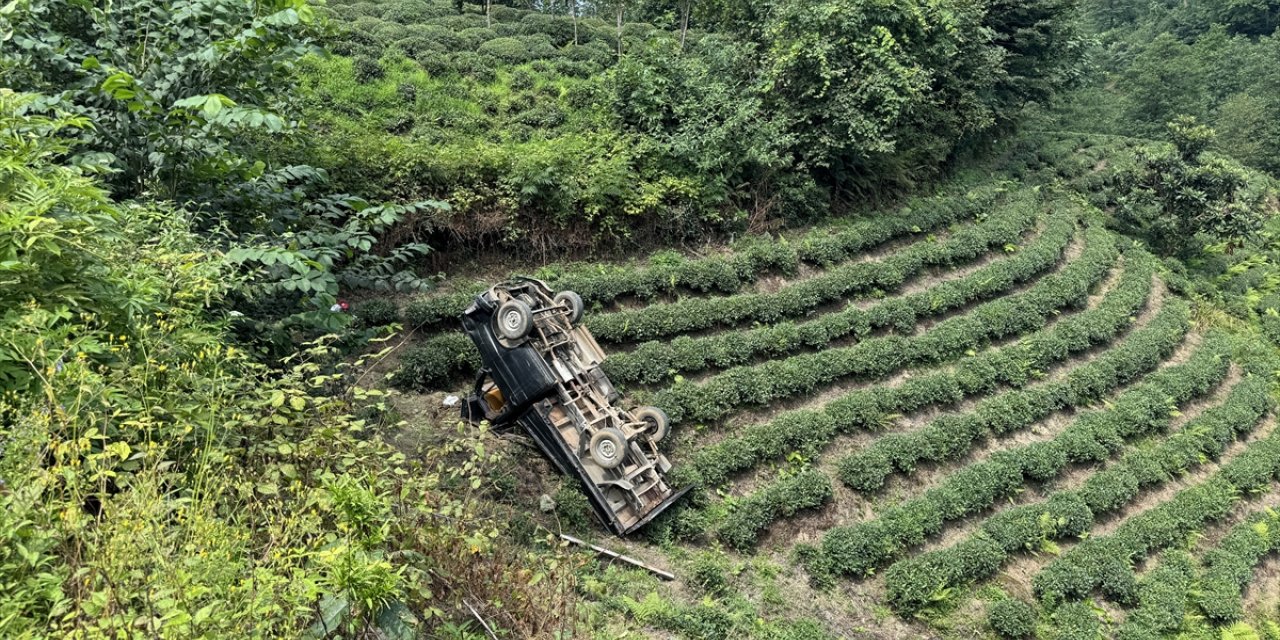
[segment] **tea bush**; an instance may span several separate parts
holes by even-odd
[[[1197,606],[1208,618],[1219,624],[1226,624],[1240,619],[1244,616],[1243,591],[1253,578],[1253,571],[1267,556],[1280,550],[1280,514],[1271,509],[1265,509],[1251,515],[1243,522],[1237,525],[1212,549],[1202,557],[1203,569],[1194,599]]]
[[[1197,575],[1197,568],[1189,554],[1180,550],[1171,550],[1162,554],[1158,565],[1140,581],[1138,593],[1138,605],[1116,632],[1117,640],[1145,640],[1149,638],[1158,638],[1175,632],[1182,626],[1189,611],[1188,593],[1193,589]]]
[[[1012,640],[1030,637],[1034,633],[1037,617],[1034,607],[1020,600],[1010,598],[996,601],[988,606],[988,624],[1000,637]]]
[[[822,472],[812,469],[807,469],[773,483],[760,491],[751,494],[738,503],[717,528],[716,535],[729,546],[741,550],[753,546],[757,538],[768,525],[780,518],[792,516],[802,510],[819,507],[831,499],[833,494],[831,482]]]

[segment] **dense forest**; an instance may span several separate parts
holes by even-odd
[[[0,638],[975,638],[1280,638],[1280,436],[1275,431],[1280,350],[1280,0],[147,0],[0,0]],[[579,485],[511,436],[459,420],[455,404],[485,365],[457,318],[487,285],[509,274],[529,274],[577,294],[625,404],[660,406],[671,420],[670,479],[690,493],[638,535],[615,539],[595,520]],[[564,542],[565,532],[673,571],[671,583]]]

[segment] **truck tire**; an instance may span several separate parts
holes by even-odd
[[[521,340],[529,334],[533,326],[533,314],[529,305],[522,301],[513,299],[501,304],[494,317],[495,327],[500,335],[509,340]]]
[[[636,419],[646,424],[645,433],[649,435],[653,442],[660,442],[667,436],[670,430],[670,419],[664,411],[657,407],[649,406],[636,409],[633,414]]]
[[[595,432],[591,439],[589,446],[589,453],[593,461],[603,469],[613,469],[621,465],[627,454],[626,441],[622,433],[613,428],[606,428]]]
[[[571,325],[577,325],[582,318],[584,311],[584,302],[580,295],[572,291],[564,291],[557,294],[553,300],[558,304],[567,304],[570,310],[569,320]]]

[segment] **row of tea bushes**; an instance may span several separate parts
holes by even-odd
[[[874,458],[861,454],[842,460],[839,469],[842,477],[847,483],[852,472],[859,481],[867,480],[874,470],[876,480],[882,483],[895,464],[902,468],[922,458],[947,459],[959,457],[982,435],[1002,435],[1027,426],[1051,412],[1098,399],[1114,389],[1153,369],[1170,355],[1186,334],[1189,312],[1185,305],[1171,303],[1146,327],[1134,333],[1120,345],[1094,360],[1071,371],[1062,382],[1039,386],[994,397],[983,403],[974,413],[936,421],[924,430],[903,436],[886,436],[864,451],[876,454]],[[1019,481],[1024,475],[1037,479],[1042,475],[1060,471],[1080,444],[1070,440],[1049,446],[1032,446],[996,466],[1016,471]],[[956,486],[983,482],[982,476],[993,477],[984,463],[957,472]],[[742,514],[746,508],[768,504],[749,500],[738,507],[739,517],[750,521],[761,530],[773,521],[770,513]],[[775,492],[771,484],[758,492],[765,495]],[[876,462],[879,466],[870,466],[869,460]]]
[[[825,474],[813,469],[808,469],[772,483],[764,489],[753,493],[739,502],[716,529],[716,534],[725,544],[738,549],[747,549],[754,545],[760,533],[776,520],[789,517],[802,510],[818,507],[830,500],[833,494],[832,482]]]
[[[1138,607],[1127,615],[1125,620],[1116,633],[1117,640],[1159,640],[1176,631],[1183,625],[1185,617],[1190,610],[1188,594],[1193,589],[1198,574],[1192,557],[1185,550],[1172,550],[1163,554],[1158,565],[1142,581],[1138,589]]]
[[[1029,481],[1046,481],[1059,475],[1072,464],[1103,461],[1136,438],[1158,434],[1168,426],[1176,406],[1207,393],[1227,374],[1226,346],[1221,341],[1201,347],[1187,362],[1165,369],[1114,399],[1109,408],[1084,413],[1051,441],[1039,442],[1000,452],[949,475],[941,483],[913,499],[890,508],[875,519],[831,529],[823,537],[820,554],[810,565],[815,572],[852,576],[866,576],[907,549],[920,544],[943,529],[945,523],[982,512],[1001,499],[1012,495]]]
[[[674,421],[706,421],[719,419],[747,405],[765,405],[776,400],[810,393],[822,386],[847,378],[877,378],[905,368],[949,361],[987,346],[992,341],[1041,329],[1065,307],[1084,305],[1092,288],[1115,263],[1114,245],[1106,239],[1087,260],[1080,260],[1058,274],[1044,278],[1026,292],[985,303],[965,314],[947,319],[926,332],[916,336],[883,336],[851,345],[729,369],[700,383],[680,382],[653,395],[648,403],[663,407]]]
[[[848,263],[768,293],[743,293],[720,297],[694,297],[601,315],[587,316],[585,323],[599,341],[620,343],[639,341],[683,333],[755,322],[769,324],[810,313],[823,305],[838,302],[853,294],[896,289],[912,277],[931,267],[947,267],[979,258],[994,248],[1016,243],[1036,221],[1040,210],[1038,198],[1024,193],[989,218],[961,229],[942,241],[917,242],[881,260]]]
[[[644,283],[688,286],[698,278],[729,269],[737,270],[732,257],[680,262],[691,266],[678,274],[658,266],[641,269],[607,266],[594,267],[592,272],[566,275],[552,285],[555,290],[577,290],[587,303],[616,299],[621,296],[660,291]],[[480,358],[470,340],[460,333],[448,332],[428,337],[423,343],[407,350],[391,382],[403,389],[428,389],[480,369]],[[738,314],[746,303],[751,309],[771,308],[784,317],[802,314],[820,303],[814,300],[827,300],[852,284],[838,278],[843,268],[772,294],[746,294],[714,298],[692,298],[676,304],[704,306],[708,320]],[[798,266],[802,256],[825,255],[840,248],[856,254],[858,243],[844,233],[818,235],[805,242],[826,247],[819,254],[802,248],[811,244],[791,245],[784,243],[760,242],[751,245],[761,247],[734,254],[750,264],[741,271],[754,277],[769,270],[766,264],[791,264],[780,256],[789,255]],[[980,238],[1006,239],[1017,236],[1034,221],[1034,208],[1018,209],[1015,224],[1001,224],[1009,218],[997,218],[985,232],[962,230],[954,240],[924,247],[935,261],[950,255],[971,255],[977,241],[984,252],[991,242]],[[447,317],[456,323],[459,313],[486,287],[479,285],[452,294],[411,303],[406,311],[405,326],[411,330],[443,321]],[[589,316],[586,322],[598,339],[625,341],[634,320],[637,330],[672,313],[674,306],[660,304],[635,311]],[[628,383],[628,371],[646,371],[648,375],[670,375],[669,368],[639,368],[624,353],[613,356],[606,362],[610,375],[622,374],[615,382]],[[929,217],[943,219],[963,213],[958,208],[938,207]],[[871,247],[883,233],[867,232],[863,239]],[[847,267],[865,273],[870,268],[854,264]],[[621,321],[611,320],[621,313],[635,314]],[[829,321],[831,328],[841,323],[839,316]],[[906,314],[901,309],[892,315],[900,319]],[[953,254],[940,246],[951,247]],[[725,334],[725,340],[737,334]],[[855,332],[851,326],[844,333]],[[690,338],[676,338],[686,343]]]
[[[693,259],[682,258],[638,268],[606,264],[575,266],[546,279],[554,291],[571,290],[581,295],[587,304],[608,304],[625,297],[649,299],[686,292],[735,294],[767,274],[794,274],[803,263],[828,267],[847,261],[874,247],[904,236],[924,234],[979,215],[995,207],[1008,196],[1004,188],[987,187],[969,192],[933,197],[895,214],[878,216],[858,221],[845,227],[827,226],[815,229],[795,241],[764,239],[743,241],[732,254]],[[488,285],[476,283],[449,294],[437,295],[409,303],[402,312],[406,329],[422,331],[455,322],[474,297],[486,289]]]
[[[803,349],[818,349],[838,339],[861,338],[875,330],[891,327],[900,332],[912,331],[921,319],[950,311],[981,300],[991,298],[1035,277],[1058,263],[1074,234],[1074,217],[1064,213],[1052,217],[1036,240],[1010,258],[995,262],[961,278],[944,282],[918,293],[886,300],[866,310],[853,305],[799,324],[791,321],[744,330],[698,337],[688,336],[645,342],[632,351],[611,355],[605,366],[610,376],[617,383],[655,383],[668,379],[675,372],[692,372],[712,367],[723,368],[746,364],[760,357],[776,358]],[[1099,242],[1098,249],[1116,253],[1114,242],[1100,229],[1086,240]]]
[[[1195,601],[1200,611],[1216,623],[1226,623],[1243,618],[1243,591],[1252,579],[1254,570],[1268,555],[1280,551],[1280,514],[1272,509],[1264,509],[1255,513],[1231,530],[1216,547],[1208,551],[1202,559],[1203,569]]]
[[[1280,477],[1280,430],[1277,430],[1230,461],[1206,481],[1179,493],[1169,501],[1125,521],[1110,535],[1089,538],[1065,553],[1034,577],[1033,586],[1039,600],[1051,609],[1065,602],[1087,598],[1095,589],[1100,589],[1103,595],[1122,603],[1132,602],[1136,592],[1136,581],[1132,569],[1133,564],[1150,554],[1178,544],[1194,531],[1226,517],[1242,497],[1267,488]]]
[[[1097,307],[1063,319],[1051,327],[1026,337],[1018,345],[987,351],[960,361],[954,369],[913,378],[896,387],[879,386],[853,391],[819,409],[804,409],[785,413],[773,421],[752,425],[714,445],[698,450],[690,465],[681,470],[688,482],[708,488],[725,482],[731,474],[749,469],[766,460],[782,458],[792,452],[815,455],[839,433],[850,433],[861,429],[880,430],[893,422],[895,416],[930,406],[952,404],[974,395],[991,392],[1003,384],[1023,386],[1047,368],[1085,350],[1110,342],[1121,332],[1132,325],[1134,315],[1146,304],[1153,285],[1153,261],[1147,254],[1130,252],[1125,260],[1125,271],[1116,287],[1105,296]]]
[[[944,415],[919,430],[887,435],[870,446],[839,461],[838,472],[842,481],[852,489],[865,492],[879,490],[893,472],[912,473],[921,461],[936,463],[959,459],[968,454],[979,442],[1025,429],[1057,412],[1092,403],[1155,368],[1172,353],[1188,330],[1189,315],[1181,304],[1171,304],[1166,307],[1153,323],[1095,359],[1068,372],[1061,380],[989,397],[969,413]]]
[[[893,565],[885,574],[889,603],[902,614],[911,615],[928,605],[933,593],[939,589],[956,588],[992,577],[1013,554],[1039,550],[1048,542],[1085,534],[1100,516],[1117,512],[1136,498],[1140,492],[1163,484],[1180,472],[1205,463],[1222,454],[1229,444],[1253,431],[1271,406],[1269,383],[1264,375],[1254,375],[1235,386],[1224,403],[1207,411],[1155,446],[1131,451],[1116,462],[1089,477],[1080,488],[1055,491],[1043,501],[1011,508],[984,520],[976,533],[949,547],[905,559]]]

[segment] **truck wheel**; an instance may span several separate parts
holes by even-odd
[[[501,305],[494,317],[496,327],[500,335],[509,340],[520,340],[527,336],[533,327],[533,316],[531,308],[525,302],[513,299],[506,302]]]
[[[606,428],[596,432],[591,439],[589,446],[589,452],[592,459],[599,467],[606,469],[613,469],[621,465],[626,455],[626,441],[622,434],[614,428]]]
[[[569,322],[573,325],[577,325],[583,316],[584,310],[584,302],[580,295],[572,291],[564,291],[555,296],[554,301],[558,304],[567,304],[570,310]]]
[[[645,431],[655,443],[664,439],[668,434],[670,430],[670,419],[664,411],[659,408],[650,406],[646,406],[635,410],[633,414],[637,420],[643,422],[647,425]]]

